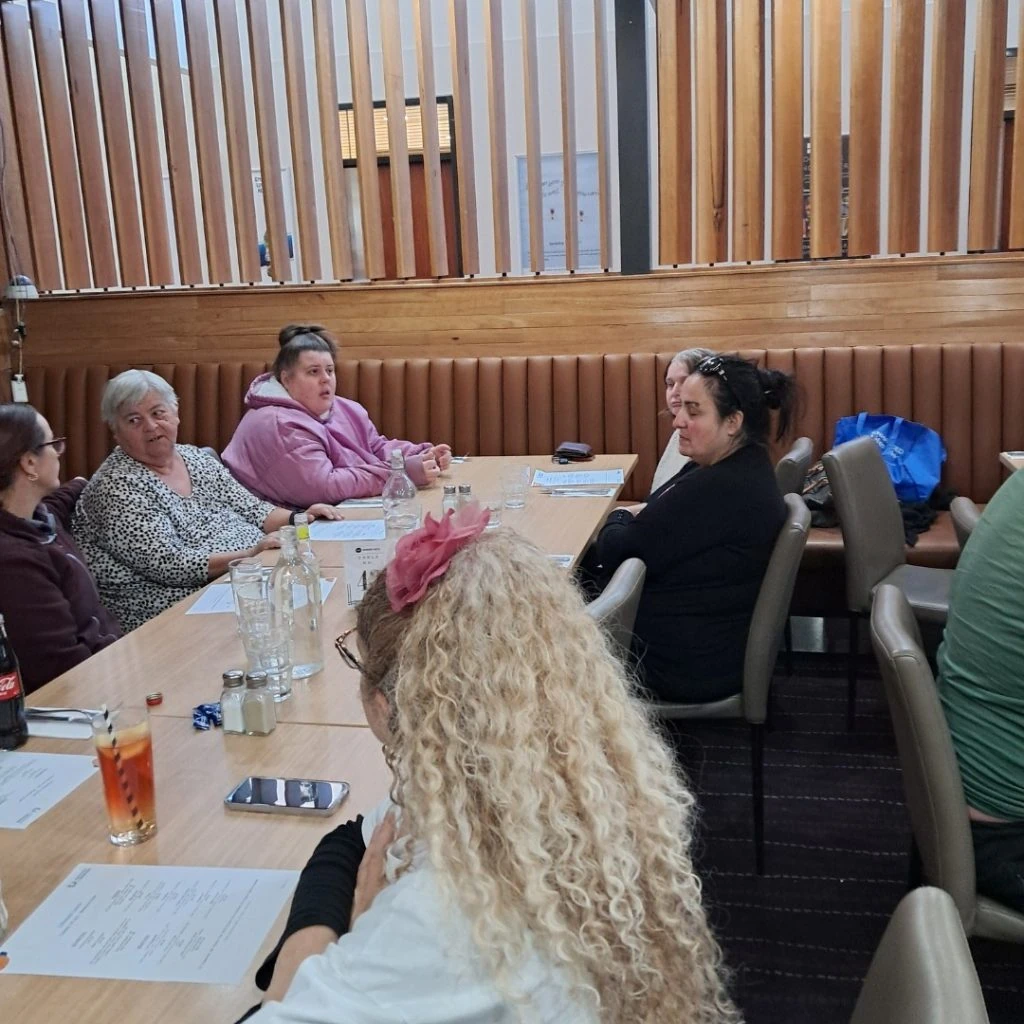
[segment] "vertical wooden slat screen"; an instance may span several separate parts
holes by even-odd
[[[57,10],[55,5],[34,3],[29,7],[47,142],[64,271],[65,286],[69,288],[89,288],[92,279],[82,193],[75,154],[76,148]]]
[[[0,15],[8,65],[8,83],[13,111],[15,111],[13,140],[17,145],[21,168],[30,242],[32,246],[37,288],[58,289],[63,286],[54,221],[43,128],[38,112],[38,97],[28,24],[28,12],[23,8],[8,3],[0,6]]]
[[[13,109],[10,97],[4,48],[0,45],[0,127],[5,143],[6,165],[4,175],[0,185],[3,189],[7,208],[7,223],[0,225],[0,236],[3,240],[4,250],[5,273],[12,274],[16,272],[25,274],[38,281],[30,239],[21,172],[14,127]]]
[[[268,14],[268,0],[246,0],[249,24],[249,47],[255,107],[257,138],[260,157],[262,189],[267,229],[267,242],[269,249],[269,269],[271,278],[280,281],[291,280],[291,272],[287,246],[287,228],[284,203],[277,115]]]
[[[149,282],[139,208],[139,195],[136,183],[135,166],[131,145],[129,119],[122,72],[115,0],[89,0],[94,50],[109,182],[122,286],[141,286]]]
[[[245,282],[256,282],[262,279],[259,261],[254,189],[251,171],[250,145],[237,7],[236,0],[216,0],[216,17],[218,48],[221,68],[223,104],[225,115],[225,128],[240,279]]]
[[[578,195],[577,184],[573,30],[572,11],[572,0],[558,0],[558,27],[561,105],[565,255],[566,268],[571,274],[578,269],[578,224],[577,217]]]
[[[715,0],[698,0],[696,8],[695,84],[696,92],[696,262],[714,264],[728,259],[728,165],[726,33],[726,7]]]
[[[507,134],[504,71],[504,43],[502,23],[502,0],[486,0],[484,7],[488,87],[489,128],[495,268],[497,274],[505,275],[511,271]]]
[[[888,234],[888,248],[890,252],[903,254],[920,250],[920,198],[924,53],[925,0],[894,0],[892,19],[892,52]]]
[[[1010,190],[1010,216],[1008,238],[1008,244],[1011,249],[1024,248],[1024,105],[1021,98],[1024,91],[1024,16],[1020,16],[1019,35],[1016,62],[1016,89],[1011,181],[1006,185]],[[1016,110],[1022,110],[1021,120],[1016,119]]]
[[[879,250],[880,234],[880,162],[884,0],[858,0],[851,9],[851,36],[849,170],[848,253],[854,256],[875,254]]]
[[[540,273],[544,270],[540,130],[538,63],[535,0],[521,0],[521,13],[525,115],[526,159],[527,178],[530,268],[535,273]]]
[[[389,157],[397,274],[398,278],[414,278],[416,273],[407,129],[405,117],[405,94],[401,32],[397,0],[381,0],[379,7],[389,147]]]
[[[171,262],[170,243],[164,198],[163,173],[157,130],[157,116],[148,41],[147,0],[120,0],[120,5],[135,142],[135,149],[139,175],[144,231],[149,270],[149,284],[173,284],[174,276]],[[119,168],[111,167],[112,176],[121,172]]]
[[[234,280],[231,264],[227,216],[225,201],[225,182],[214,103],[215,88],[206,0],[183,0],[183,13],[197,158],[209,281],[213,283],[225,283]]]
[[[84,0],[61,0],[60,13],[69,91],[92,269],[93,283],[99,287],[116,287],[120,282],[118,274],[107,194],[96,92],[86,28]]]
[[[357,170],[359,179],[361,215],[366,275],[372,280],[385,277],[383,240],[382,236],[380,192],[373,122],[373,99],[370,68],[369,47],[365,0],[347,0],[348,35],[352,81],[353,109],[356,137]]]
[[[436,95],[431,8],[431,0],[414,0],[414,29],[416,37],[419,92],[423,138],[423,153],[429,262],[431,275],[435,277],[447,276],[449,269],[447,246],[444,199],[441,174],[437,120],[434,114],[436,107]]]
[[[469,54],[468,23],[466,0],[449,0],[449,33],[452,73],[455,132],[455,146],[463,274],[471,276],[479,274],[479,251],[474,151],[471,108],[471,88]]]
[[[611,181],[611,152],[606,21],[607,17],[606,0],[594,0],[594,34],[596,87],[595,91],[598,159],[599,224],[600,266],[607,271],[612,265]]]
[[[840,252],[841,127],[841,5],[832,0],[811,0],[811,148],[810,171],[810,253],[812,258],[838,256]]]
[[[343,164],[338,126],[338,84],[334,50],[334,21],[332,0],[313,0],[313,25],[316,66],[320,132],[329,230],[334,277],[348,281],[353,275],[348,194],[345,185]]]
[[[659,203],[659,251],[661,264],[689,263],[692,255],[692,165],[690,0],[657,0]]]
[[[298,0],[281,0],[280,7],[292,162],[298,234],[298,258],[300,279],[311,281],[323,278],[313,165],[309,100],[306,81],[306,59],[303,42],[302,5]]]
[[[979,0],[974,71],[974,93],[971,150],[971,168],[968,223],[968,251],[995,249],[998,243],[998,179],[1001,156],[1003,93],[1005,61],[1004,55],[1007,24],[1007,0]]]
[[[799,259],[802,252],[803,136],[803,5],[786,0],[773,0],[772,17],[772,80],[773,84],[772,143],[772,260]]]
[[[964,52],[966,0],[938,0],[934,8],[931,89],[931,111],[929,151],[928,250],[942,252],[958,248]]]
[[[758,261],[764,257],[764,30],[764,0],[734,0],[733,13],[733,175],[733,245],[732,260],[737,261]]]
[[[156,46],[161,102],[176,238],[176,248],[181,284],[193,284],[203,281],[197,218],[190,157],[191,145],[186,125],[181,64],[173,6],[170,0],[151,0]]]

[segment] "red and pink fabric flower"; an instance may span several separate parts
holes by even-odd
[[[450,511],[439,520],[427,514],[421,527],[404,536],[397,542],[394,556],[386,570],[386,585],[392,611],[397,612],[421,599],[431,582],[445,574],[454,555],[478,537],[485,529],[490,517],[490,510],[474,502],[454,511]]]

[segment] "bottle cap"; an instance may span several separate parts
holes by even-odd
[[[461,494],[471,494],[471,484],[460,484],[457,491]]]
[[[229,688],[242,686],[245,681],[245,675],[243,671],[239,669],[226,670],[222,675],[222,680],[224,687]]]
[[[162,692],[157,691],[146,695],[145,699],[146,705],[150,707],[157,706],[162,704],[163,698]]]
[[[452,484],[445,484],[443,490],[444,495],[452,495],[456,494],[456,485]]]
[[[263,670],[253,670],[245,674],[246,686],[250,689],[255,689],[267,686],[267,673]]]

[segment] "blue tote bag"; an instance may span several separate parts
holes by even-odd
[[[938,433],[922,424],[894,416],[862,413],[837,420],[834,442],[836,446],[862,436],[870,436],[878,445],[895,488],[898,499],[902,502],[923,502],[929,499],[940,479],[942,465],[946,458],[946,451]]]

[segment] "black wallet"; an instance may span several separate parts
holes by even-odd
[[[587,444],[578,442],[562,442],[557,448],[554,453],[555,458],[566,459],[572,461],[587,461],[594,458],[593,452],[591,446]]]

